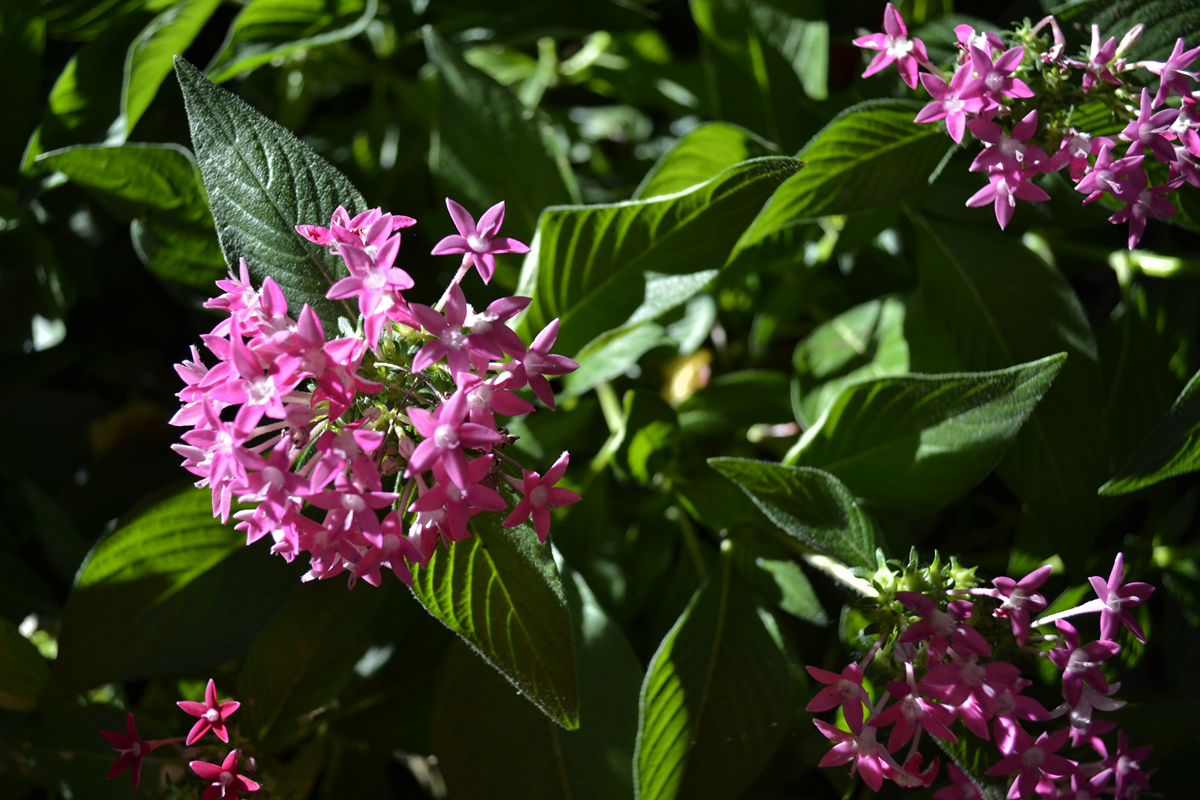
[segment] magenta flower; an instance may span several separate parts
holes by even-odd
[[[1114,800],[1123,800],[1137,797],[1140,792],[1149,789],[1149,776],[1141,769],[1141,763],[1149,754],[1152,749],[1151,744],[1130,750],[1128,740],[1124,732],[1120,731],[1118,735],[1118,750],[1103,760],[1103,767],[1112,769],[1116,781]]]
[[[979,98],[964,99],[960,97],[962,89],[972,73],[972,68],[965,64],[956,71],[948,85],[940,77],[924,72],[919,76],[923,86],[934,99],[920,111],[914,121],[918,123],[932,122],[945,118],[948,132],[956,143],[961,143],[966,124],[966,114],[977,113],[983,108],[983,100]]]
[[[925,618],[908,628],[900,638],[899,642],[911,642],[931,640],[930,651],[939,655],[945,653],[949,642],[962,655],[991,655],[991,648],[981,634],[971,626],[963,624],[971,615],[971,603],[964,601],[951,601],[947,611],[940,611],[932,599],[922,594],[913,592],[897,592],[896,597],[905,607]]]
[[[461,387],[466,389],[470,421],[488,428],[496,428],[495,413],[507,416],[515,416],[533,412],[534,406],[514,393],[500,386],[498,380],[480,381],[476,378],[464,382]]]
[[[446,205],[459,234],[446,237],[437,243],[431,251],[432,255],[464,253],[474,264],[485,284],[490,282],[495,270],[494,254],[507,253],[528,253],[530,248],[517,240],[497,235],[504,219],[505,203],[501,201],[487,210],[477,224],[472,216],[460,205],[446,197]]]
[[[1103,608],[1101,612],[1101,640],[1113,640],[1121,624],[1125,625],[1140,641],[1145,642],[1144,634],[1138,622],[1127,609],[1142,604],[1153,594],[1155,587],[1149,584],[1138,582],[1123,584],[1124,574],[1124,562],[1123,553],[1117,553],[1108,581],[1095,575],[1089,578]]]
[[[1033,683],[1026,679],[1019,679],[1015,686],[1006,686],[995,697],[995,716],[993,720],[993,730],[996,744],[1002,753],[1009,753],[1013,751],[1020,726],[1018,719],[1033,721],[1047,721],[1055,716],[1034,699],[1025,696],[1019,693]]]
[[[582,499],[578,494],[570,490],[554,486],[565,474],[569,461],[569,453],[564,451],[543,477],[532,471],[525,469],[520,490],[525,496],[518,502],[513,511],[503,523],[504,527],[513,527],[524,522],[532,515],[534,527],[540,541],[544,543],[548,537],[551,520],[550,511],[555,508],[573,504]]]
[[[1129,223],[1128,249],[1133,250],[1143,236],[1147,218],[1164,219],[1174,215],[1177,211],[1176,206],[1160,196],[1178,187],[1170,183],[1148,188],[1146,174],[1139,169],[1130,175],[1133,179],[1132,196],[1117,197],[1126,203],[1125,207],[1113,214],[1108,220],[1114,224]],[[1138,603],[1124,603],[1129,606]]]
[[[1123,140],[1133,142],[1125,155],[1134,156],[1142,154],[1143,150],[1148,147],[1154,156],[1161,162],[1171,164],[1174,160],[1174,150],[1171,144],[1163,134],[1168,133],[1179,115],[1179,109],[1165,109],[1153,114],[1148,89],[1143,88],[1139,113],[1137,118],[1129,123],[1118,136]]]
[[[129,713],[126,719],[127,734],[110,731],[101,731],[100,735],[118,752],[118,756],[107,774],[107,778],[111,779],[130,767],[134,787],[139,786],[142,761],[155,747],[154,743],[141,739],[136,729],[134,715]]]
[[[230,741],[224,721],[240,707],[240,703],[235,701],[219,702],[214,681],[210,679],[206,688],[204,702],[178,701],[177,705],[186,713],[199,718],[190,731],[185,743],[190,746],[210,730],[223,742]]]
[[[1025,644],[1030,630],[1030,613],[1038,613],[1046,608],[1047,603],[1043,596],[1035,592],[1049,576],[1052,570],[1049,565],[1033,571],[1019,581],[1006,577],[999,577],[993,580],[998,599],[1002,599],[1002,604],[996,612],[996,616],[1009,618],[1012,626],[1013,633],[1019,644]]]
[[[1017,778],[1010,788],[1007,796],[1011,800],[1029,797],[1044,778],[1062,778],[1078,773],[1078,764],[1054,753],[1065,745],[1070,733],[1064,729],[1051,734],[1042,733],[1036,741],[1027,733],[1020,731],[1015,751],[988,769],[985,774],[995,776],[1017,774]]]
[[[939,766],[939,758],[934,758],[929,767],[922,771],[920,768],[924,758],[918,751],[910,754],[900,770],[892,770],[885,765],[885,774],[898,785],[906,788],[929,787],[937,777]]]
[[[983,796],[976,784],[964,773],[952,764],[948,766],[948,771],[952,784],[939,790],[932,795],[936,800],[983,800]]]
[[[888,750],[893,752],[910,740],[918,727],[922,728],[933,736],[954,743],[959,739],[947,728],[957,717],[954,709],[923,698],[906,683],[899,681],[892,681],[887,684],[888,692],[899,701],[874,716],[866,723],[879,728],[894,724],[888,740]]]
[[[930,668],[923,679],[922,687],[939,687],[947,703],[956,707],[965,725],[980,738],[987,740],[989,736],[986,722],[997,714],[996,700],[1007,688],[1016,686],[1020,678],[1020,670],[1015,665],[1000,661],[978,664],[976,654],[969,657],[957,659],[952,664],[943,664]]]
[[[1113,769],[1105,769],[1088,778],[1082,772],[1071,776],[1071,789],[1069,793],[1060,796],[1073,800],[1099,800],[1105,794],[1113,773]]]
[[[402,532],[402,523],[397,512],[391,511],[381,523],[379,536],[366,535],[372,546],[354,567],[354,578],[360,577],[370,585],[378,587],[380,583],[380,568],[389,568],[406,585],[412,586],[412,573],[405,559],[414,563],[425,564],[428,560]]]
[[[448,292],[445,315],[440,314],[431,307],[412,303],[411,311],[422,327],[436,338],[423,346],[413,359],[412,369],[415,373],[424,370],[445,356],[452,376],[457,381],[471,369],[470,353],[474,353],[484,358],[503,358],[503,351],[486,337],[471,337],[463,331],[468,309],[464,294],[458,285],[453,285]]]
[[[969,61],[969,48],[975,47],[988,53],[989,56],[993,56],[1004,51],[1004,44],[997,33],[990,31],[984,31],[976,32],[974,28],[967,24],[960,24],[954,28],[957,41],[956,46],[963,52],[963,56]]]
[[[1011,220],[1015,210],[1016,198],[1032,201],[1049,201],[1049,195],[1039,187],[1027,181],[1039,172],[1036,166],[1009,172],[995,171],[989,173],[989,184],[980,190],[965,202],[968,207],[977,207],[992,203],[998,224],[1003,230]]]
[[[468,305],[466,318],[464,324],[470,331],[468,338],[470,342],[477,343],[475,352],[483,352],[483,347],[477,342],[485,341],[516,358],[525,355],[525,344],[513,330],[503,323],[513,318],[531,303],[531,298],[513,296],[501,298],[493,302],[482,312],[477,313]]]
[[[507,509],[507,504],[497,491],[481,483],[491,470],[494,456],[486,455],[468,462],[468,484],[462,488],[450,479],[441,462],[435,462],[432,468],[436,484],[409,506],[410,511],[431,511],[441,508],[445,508],[445,520],[453,539],[457,541],[465,538],[468,517],[484,511],[501,511]]]
[[[329,481],[349,467],[359,480],[373,483],[379,480],[378,468],[370,456],[384,443],[384,432],[369,430],[364,430],[362,426],[371,420],[365,417],[343,427],[340,432],[326,431],[317,441],[316,447],[320,455],[309,474],[311,491],[318,491],[327,485]]]
[[[888,2],[884,14],[884,32],[855,38],[852,42],[858,47],[880,51],[869,64],[861,77],[868,77],[880,71],[895,62],[903,80],[909,88],[916,88],[918,77],[918,65],[929,63],[925,46],[920,39],[908,39],[906,26],[901,16],[892,4]]]
[[[1089,92],[1097,80],[1103,80],[1114,85],[1123,85],[1121,81],[1112,73],[1108,66],[1114,59],[1117,47],[1115,37],[1111,37],[1101,46],[1100,41],[1100,31],[1098,25],[1093,25],[1089,57],[1082,80],[1082,89],[1085,94]]]
[[[1184,38],[1178,38],[1172,53],[1166,62],[1150,62],[1145,65],[1148,70],[1160,77],[1160,86],[1152,104],[1156,107],[1161,106],[1172,93],[1185,97],[1191,97],[1191,88],[1187,78],[1191,73],[1183,71],[1200,55],[1200,47],[1184,52]]]
[[[876,728],[869,726],[864,727],[863,732],[857,735],[844,731],[820,720],[814,720],[814,724],[826,738],[837,743],[822,759],[819,765],[825,767],[851,763],[851,775],[860,774],[867,786],[877,792],[882,786],[885,769],[898,772],[902,770],[876,739]]]
[[[1131,156],[1117,160],[1113,160],[1113,145],[1109,142],[1105,142],[1101,146],[1092,170],[1079,181],[1075,188],[1077,192],[1086,193],[1087,197],[1082,201],[1084,206],[1100,198],[1103,192],[1107,191],[1115,197],[1120,198],[1134,191],[1134,187],[1125,179],[1136,170],[1140,171],[1143,155]]]
[[[827,686],[816,694],[805,707],[807,711],[823,713],[841,705],[846,720],[851,730],[857,735],[862,733],[863,721],[863,704],[870,704],[869,698],[862,684],[863,678],[862,670],[853,662],[845,667],[840,675],[832,672],[809,666],[805,668],[813,678]]]
[[[1106,758],[1108,755],[1107,748],[1101,736],[1110,732],[1116,727],[1114,722],[1107,720],[1100,720],[1096,719],[1080,727],[1071,726],[1071,747],[1081,747],[1085,745],[1091,746],[1100,756]]]
[[[578,363],[564,356],[548,353],[557,338],[560,321],[556,318],[541,331],[523,356],[498,365],[500,369],[506,370],[509,375],[498,384],[505,389],[516,390],[528,385],[536,396],[551,410],[555,409],[554,394],[545,375],[555,376],[570,373],[578,368]]]
[[[371,534],[379,534],[380,529],[375,510],[388,507],[399,495],[395,493],[379,491],[380,480],[377,472],[371,486],[363,487],[343,474],[338,474],[334,482],[334,489],[311,494],[307,499],[311,504],[329,511],[323,523],[325,529],[335,535],[358,531]]]
[[[238,774],[239,750],[233,749],[225,758],[220,766],[201,761],[193,761],[188,765],[200,777],[210,783],[201,796],[200,800],[221,800],[240,797],[239,791],[255,792],[260,789],[260,785],[244,776]]]
[[[393,266],[399,252],[401,236],[394,236],[381,243],[376,250],[345,244],[339,249],[351,274],[332,285],[325,296],[329,299],[342,299],[357,297],[367,343],[373,348],[377,343],[385,321],[390,318],[411,325],[411,319],[401,292],[413,287],[414,282],[407,272]]]
[[[1115,144],[1106,137],[1092,137],[1086,133],[1068,129],[1065,133],[1059,149],[1052,157],[1047,172],[1056,172],[1069,164],[1069,173],[1072,180],[1078,182],[1084,177],[1090,167],[1089,156],[1099,154],[1103,146],[1107,144],[1110,148]]]
[[[382,213],[380,208],[372,209],[351,217],[342,205],[333,212],[329,229],[314,225],[299,225],[295,228],[303,237],[315,243],[329,247],[338,253],[338,243],[367,247],[377,246],[393,232],[416,224],[416,220],[409,217]]]
[[[501,439],[501,433],[477,424],[464,421],[468,413],[466,393],[461,388],[433,412],[419,408],[409,408],[407,412],[412,424],[424,439],[416,448],[411,457],[404,477],[411,477],[432,468],[435,463],[441,462],[452,481],[461,488],[469,487],[470,481],[467,457],[461,448],[485,449]]]
[[[969,171],[1003,171],[1007,177],[1021,168],[1030,167],[1040,167],[1050,162],[1048,157],[1039,146],[1025,144],[1036,132],[1038,121],[1037,111],[1033,110],[1014,126],[1012,136],[1006,134],[998,123],[983,119],[974,119],[966,124],[975,136],[989,145],[977,155],[970,167]],[[1009,188],[1015,191],[1017,185],[1013,184]]]
[[[997,102],[1002,102],[1001,95],[1018,98],[1034,97],[1033,91],[1021,80],[1012,76],[1024,58],[1024,48],[1019,46],[1006,51],[993,63],[990,56],[978,47],[971,46],[969,50],[971,57],[971,64],[979,77],[973,79],[965,85],[960,96],[965,98],[978,97],[988,94]]]
[[[1060,633],[1063,646],[1049,651],[1046,655],[1057,668],[1063,671],[1063,696],[1072,707],[1080,701],[1084,682],[1103,695],[1110,690],[1100,664],[1120,651],[1120,645],[1110,641],[1097,641],[1081,646],[1081,639],[1074,627],[1064,620],[1057,620],[1056,625]]]

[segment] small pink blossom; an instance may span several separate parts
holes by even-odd
[[[1022,168],[1043,166],[1049,163],[1049,158],[1039,146],[1026,144],[1036,132],[1038,121],[1037,111],[1033,110],[1014,126],[1012,134],[1008,136],[997,122],[976,118],[966,124],[977,138],[989,145],[977,155],[970,167],[969,171],[991,171],[1002,170],[1007,174]]]
[[[947,766],[952,785],[940,789],[932,795],[936,800],[983,800],[983,796],[979,789],[969,776],[951,764]]]
[[[126,769],[130,769],[134,787],[139,786],[142,761],[157,745],[149,741],[141,739],[137,731],[133,713],[128,713],[126,720],[127,734],[109,731],[101,731],[100,735],[118,752],[118,756],[107,774],[107,778],[111,779]]]
[[[412,303],[411,310],[421,327],[436,337],[423,346],[413,359],[412,370],[416,372],[424,370],[445,356],[452,376],[457,381],[471,369],[470,355],[475,354],[485,358],[503,358],[503,351],[487,338],[481,336],[473,338],[463,331],[468,309],[464,295],[459,285],[453,285],[448,292],[445,315],[440,314],[431,307]]]
[[[505,205],[503,201],[489,208],[476,224],[474,218],[461,205],[446,197],[447,208],[458,231],[458,235],[452,235],[444,238],[435,245],[432,251],[432,255],[453,254],[463,254],[472,261],[485,284],[490,282],[495,270],[494,254],[509,253],[529,253],[529,247],[514,239],[497,235],[504,219]]]
[[[922,771],[923,756],[918,752],[913,752],[906,760],[900,770],[893,770],[885,764],[885,775],[899,785],[906,788],[929,787],[936,780],[939,769],[939,758],[934,758],[929,767]]]
[[[1081,202],[1085,205],[1099,199],[1105,191],[1120,199],[1135,190],[1132,184],[1127,178],[1139,171],[1144,156],[1131,156],[1117,160],[1113,160],[1113,145],[1108,141],[1101,145],[1094,167],[1076,185],[1075,190],[1088,196]]]
[[[1005,51],[1004,45],[998,34],[992,31],[982,31],[976,32],[972,26],[967,24],[960,24],[954,28],[957,40],[956,45],[962,52],[960,64],[970,60],[969,49],[975,47],[986,52],[992,57]]]
[[[1174,215],[1177,211],[1175,205],[1160,196],[1178,187],[1171,183],[1151,187],[1147,186],[1147,179],[1144,172],[1139,169],[1131,175],[1134,179],[1132,196],[1118,197],[1127,205],[1109,217],[1109,221],[1114,224],[1129,223],[1128,249],[1133,250],[1137,245],[1144,234],[1147,217],[1162,220]],[[1136,603],[1126,603],[1126,605],[1136,605]]]
[[[1010,788],[1007,796],[1011,800],[1016,800],[1030,796],[1044,778],[1062,778],[1078,773],[1078,764],[1054,753],[1065,745],[1069,735],[1066,729],[1050,734],[1043,733],[1035,740],[1028,734],[1021,730],[1014,752],[985,771],[987,775],[998,776],[1017,773],[1017,778]]]
[[[908,39],[905,22],[892,4],[888,2],[884,14],[884,32],[855,38],[853,42],[856,46],[867,49],[879,50],[861,77],[868,77],[880,71],[895,62],[903,80],[911,88],[916,89],[919,64],[929,63],[925,45],[917,38]]]
[[[871,702],[862,684],[863,678],[862,670],[854,663],[849,663],[840,674],[806,665],[807,672],[816,680],[827,685],[808,702],[805,711],[826,712],[841,705],[848,726],[856,735],[861,734],[864,720],[863,705]]]
[[[503,511],[508,505],[496,490],[481,483],[491,471],[493,460],[491,454],[469,461],[467,485],[461,488],[449,477],[441,462],[435,462],[432,468],[436,484],[408,507],[410,511],[433,511],[440,508],[445,509],[445,519],[452,538],[457,541],[465,538],[468,518],[483,511]]]
[[[851,763],[851,775],[860,774],[868,787],[878,792],[882,786],[885,769],[897,772],[901,771],[900,767],[876,739],[876,728],[869,726],[864,727],[862,733],[857,735],[844,731],[820,720],[814,720],[814,724],[827,739],[837,743],[820,761],[820,766],[825,767]]]
[[[573,504],[582,499],[578,494],[570,490],[555,486],[565,473],[569,462],[569,453],[564,451],[543,477],[533,471],[525,470],[519,489],[525,496],[518,502],[513,511],[503,523],[504,527],[513,527],[525,521],[532,515],[534,527],[540,541],[544,543],[548,537],[551,521],[550,511],[555,508]]]
[[[949,642],[960,654],[991,655],[991,648],[981,634],[965,622],[970,616],[970,603],[965,601],[951,601],[947,611],[941,611],[932,599],[920,593],[896,591],[896,597],[905,607],[925,618],[910,626],[900,638],[901,643],[931,640],[930,649],[932,653],[945,654]]]
[[[918,114],[914,121],[918,123],[933,122],[944,118],[951,138],[957,143],[961,143],[968,113],[978,113],[984,105],[982,98],[963,99],[960,94],[972,71],[971,66],[965,65],[957,70],[948,84],[937,76],[924,72],[920,76],[921,83],[933,99]]]
[[[414,450],[405,473],[406,477],[431,469],[434,463],[441,462],[450,478],[461,488],[469,486],[470,482],[467,457],[461,448],[483,449],[500,440],[501,435],[496,431],[477,424],[464,421],[468,413],[466,392],[460,389],[433,412],[420,408],[409,408],[407,413],[413,425],[424,439]]]
[[[1033,92],[1022,80],[1011,76],[1023,61],[1025,52],[1024,47],[1014,47],[1002,53],[994,64],[989,55],[977,47],[971,46],[969,50],[973,67],[978,76],[965,85],[960,96],[967,98],[989,95],[999,103],[1004,95],[1016,98],[1027,98],[1035,96]]]
[[[1110,690],[1100,664],[1120,651],[1120,646],[1111,641],[1096,641],[1083,646],[1077,630],[1064,620],[1058,620],[1056,624],[1061,636],[1062,646],[1049,651],[1046,655],[1057,668],[1063,671],[1063,696],[1072,707],[1079,702],[1085,682],[1102,695]]]
[[[201,795],[200,800],[225,800],[225,798],[238,798],[240,791],[254,792],[260,789],[259,784],[238,773],[239,750],[235,749],[229,752],[220,766],[202,761],[193,761],[188,765],[198,776],[210,784]]]
[[[1096,576],[1088,578],[1103,607],[1101,614],[1101,639],[1106,640],[1114,639],[1121,625],[1126,626],[1140,641],[1145,642],[1145,636],[1139,623],[1127,609],[1142,604],[1153,594],[1155,587],[1146,583],[1137,582],[1124,584],[1124,560],[1123,553],[1117,553],[1108,581]]]
[[[1126,734],[1122,730],[1118,735],[1118,749],[1101,762],[1105,768],[1112,769],[1115,779],[1115,787],[1114,800],[1124,800],[1137,797],[1140,792],[1149,789],[1149,775],[1142,769],[1141,764],[1152,750],[1152,746],[1148,745],[1131,749]]]
[[[1174,159],[1174,149],[1164,135],[1169,132],[1179,113],[1179,109],[1165,109],[1156,113],[1152,113],[1152,106],[1148,89],[1143,88],[1139,113],[1137,118],[1133,120],[1118,134],[1122,140],[1132,142],[1126,154],[1128,156],[1140,155],[1148,147],[1155,158],[1164,163],[1172,163]]]
[[[1153,102],[1154,107],[1161,106],[1172,93],[1185,97],[1191,97],[1191,88],[1187,78],[1194,75],[1184,70],[1200,55],[1200,47],[1184,51],[1184,38],[1178,38],[1172,53],[1166,62],[1150,62],[1145,65],[1148,70],[1160,77],[1160,85]]]
[[[343,299],[357,297],[368,345],[375,347],[386,320],[392,319],[412,326],[412,320],[401,292],[414,287],[414,282],[407,272],[393,266],[399,251],[401,239],[398,235],[384,241],[375,252],[352,245],[343,245],[340,250],[351,276],[338,280],[326,293],[328,299]]]
[[[998,224],[1003,230],[1011,220],[1014,213],[1017,198],[1035,202],[1050,200],[1049,195],[1039,187],[1027,181],[1039,172],[1036,166],[1007,172],[1001,171],[989,172],[989,183],[965,202],[968,207],[977,207],[992,203]]]
[[[1030,631],[1030,613],[1037,613],[1045,609],[1047,604],[1045,598],[1035,592],[1049,576],[1052,570],[1050,566],[1044,566],[1030,573],[1019,581],[1006,577],[999,577],[993,580],[998,598],[1002,603],[995,616],[1010,618],[1014,636],[1019,644],[1025,644]]]
[[[551,410],[555,409],[554,395],[546,376],[564,375],[578,369],[578,363],[564,356],[549,353],[550,348],[554,345],[559,330],[559,320],[556,318],[541,331],[523,356],[492,366],[509,373],[498,385],[504,389],[517,390],[528,385],[539,399]]]
[[[957,717],[954,709],[931,701],[921,696],[906,683],[899,681],[892,681],[887,684],[888,691],[898,701],[872,717],[867,724],[878,727],[893,725],[888,742],[888,750],[893,752],[910,740],[917,729],[921,728],[937,738],[954,743],[959,739],[948,729]]]
[[[387,236],[396,231],[416,224],[416,220],[409,217],[382,213],[380,208],[371,209],[351,217],[343,206],[338,206],[331,218],[330,229],[314,225],[296,225],[297,232],[310,241],[331,248],[336,254],[339,243],[366,247],[379,245]]]
[[[1108,66],[1115,57],[1117,47],[1115,37],[1111,37],[1101,46],[1100,41],[1100,31],[1098,25],[1093,25],[1089,55],[1082,81],[1082,90],[1086,95],[1095,84],[1097,80],[1103,80],[1113,85],[1123,85],[1121,81],[1112,73]]]
[[[219,702],[214,682],[211,678],[206,687],[204,703],[178,700],[177,704],[184,712],[199,718],[190,731],[185,743],[190,746],[210,730],[223,742],[230,741],[224,721],[240,707],[240,703],[235,701]]]

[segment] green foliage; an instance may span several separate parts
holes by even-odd
[[[35,646],[19,632],[17,626],[6,618],[0,616],[0,708],[14,711],[27,712],[36,709],[38,696],[49,675],[49,667]]]
[[[774,154],[775,148],[749,131],[729,123],[714,122],[702,126],[686,135],[652,167],[634,193],[634,198],[644,200],[678,193],[709,180],[724,170],[741,162]]]
[[[501,528],[495,514],[477,516],[470,524],[472,538],[450,549],[436,551],[426,567],[414,569],[413,593],[427,609],[473,648],[553,721],[570,731],[579,726],[579,700],[575,652],[572,642],[568,604],[548,546],[539,544],[529,523],[510,529]]]
[[[1200,427],[1200,373],[1196,373],[1175,402],[1167,416],[1152,430],[1120,472],[1098,489],[1101,495],[1116,495],[1125,494],[1155,484],[1172,476],[1200,469],[1200,441],[1196,438]]]

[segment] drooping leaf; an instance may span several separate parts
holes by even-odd
[[[206,71],[212,81],[219,83],[303,49],[324,46],[349,39],[363,32],[374,18],[378,8],[378,0],[251,0],[234,21],[222,47]]]
[[[98,542],[83,565],[64,609],[58,656],[42,698],[45,703],[61,703],[79,692],[108,681],[205,666],[240,657],[278,607],[295,576],[263,548],[245,548],[243,534],[213,518],[209,491],[189,488],[146,508]]]
[[[562,319],[556,350],[572,355],[598,335],[624,324],[644,301],[647,274],[684,275],[723,268],[738,236],[775,188],[801,166],[795,159],[763,158],[740,163],[684,193],[650,200],[603,205],[551,208],[542,214],[533,246],[525,261],[518,293],[533,297],[517,331],[533,336],[554,318]]]
[[[729,555],[697,593],[655,653],[642,686],[634,780],[640,800],[670,800],[675,797],[714,800],[736,797],[771,758],[785,733],[791,705],[791,684],[774,620],[754,603],[750,594],[734,575]]]
[[[1121,495],[1152,485],[1175,475],[1200,470],[1200,371],[1193,376],[1175,402],[1167,416],[1152,430],[1120,472],[1101,487],[1098,492],[1103,495]]]
[[[38,696],[49,675],[49,667],[35,646],[20,633],[16,625],[5,617],[0,617],[0,708],[11,711],[28,712],[36,709]]]
[[[121,116],[124,120],[126,137],[132,133],[138,121],[154,99],[162,82],[172,72],[174,55],[184,53],[220,4],[221,0],[183,0],[166,9],[138,34],[128,50],[121,96]]]
[[[435,552],[427,566],[414,568],[413,593],[428,610],[462,638],[552,720],[570,731],[580,726],[575,654],[570,633],[570,612],[548,545],[538,544],[534,530],[528,523],[509,529],[502,528],[495,514],[481,514],[470,521],[471,538]]]
[[[677,193],[707,181],[726,169],[747,160],[772,155],[778,152],[776,148],[749,131],[730,123],[714,122],[706,124],[687,134],[650,169],[633,195],[633,199],[644,200]]]
[[[298,720],[327,705],[352,677],[355,665],[370,643],[363,629],[380,605],[384,589],[372,587],[353,592],[341,581],[332,580],[306,584],[296,587],[277,615],[255,640],[248,653],[238,679],[237,696],[243,704],[243,725],[262,749],[268,752],[287,745],[302,727]]]
[[[916,517],[936,511],[978,483],[996,466],[1055,379],[1067,358],[1064,353],[1012,368],[990,372],[937,375],[902,375],[861,381],[847,386],[813,427],[809,428],[784,459],[786,464],[819,468],[838,477],[870,509],[889,516]]]
[[[235,266],[245,256],[256,284],[269,275],[281,286],[294,313],[306,302],[321,316],[327,336],[336,335],[339,314],[355,320],[358,313],[347,304],[324,299],[330,285],[348,273],[341,259],[297,234],[297,224],[327,224],[337,206],[344,205],[352,215],[366,209],[365,201],[345,176],[279,124],[268,119],[240,99],[215,85],[189,63],[176,57],[176,71],[183,92],[193,143],[223,254],[228,265]]]
[[[1095,340],[1080,302],[1062,275],[1018,240],[990,227],[953,226],[912,214],[917,233],[917,259],[921,289],[929,310],[940,320],[967,369],[988,370],[1009,367],[1064,351],[1068,353],[1066,365],[1000,464],[1000,475],[1029,507],[1028,524],[1036,525],[1041,539],[1051,542],[1072,573],[1082,569],[1096,520],[1096,491],[1103,478],[1102,386]]]
[[[434,749],[450,792],[463,799],[517,796],[538,800],[599,800],[632,796],[631,765],[637,725],[637,699],[643,671],[618,625],[605,614],[578,573],[571,573],[562,583],[569,599],[579,666],[580,729],[565,732],[525,701],[493,670],[462,644],[452,648],[436,689],[434,717]]]
[[[475,207],[470,209],[476,218],[488,207],[502,200],[506,203],[505,232],[528,243],[543,207],[580,201],[574,175],[553,134],[549,120],[539,111],[530,112],[511,92],[466,63],[458,51],[432,28],[425,28],[424,39],[430,62],[437,67],[441,91],[438,118],[430,144],[430,167],[434,174],[460,195],[459,202]]]
[[[738,485],[777,526],[809,547],[838,559],[851,566],[874,567],[876,549],[884,546],[882,536],[872,518],[861,508],[848,488],[832,475],[816,468],[791,466],[741,458],[720,457],[707,459],[710,466]]]
[[[45,154],[38,161],[67,175],[71,181],[93,192],[120,217],[131,220],[131,237],[135,250],[145,265],[163,277],[203,289],[212,289],[213,281],[223,276],[226,269],[196,165],[190,152],[176,145],[123,145],[75,146]]]
[[[937,126],[913,123],[921,104],[895,100],[866,101],[847,109],[813,138],[797,156],[806,163],[805,169],[790,178],[773,196],[739,242],[739,248],[748,248],[781,229],[828,215],[860,213],[893,204],[917,192],[928,184],[948,152],[946,140]]]

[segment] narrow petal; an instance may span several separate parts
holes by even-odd
[[[464,237],[469,237],[476,233],[476,227],[474,219],[461,205],[447,197],[446,202],[447,209],[460,235]]]

